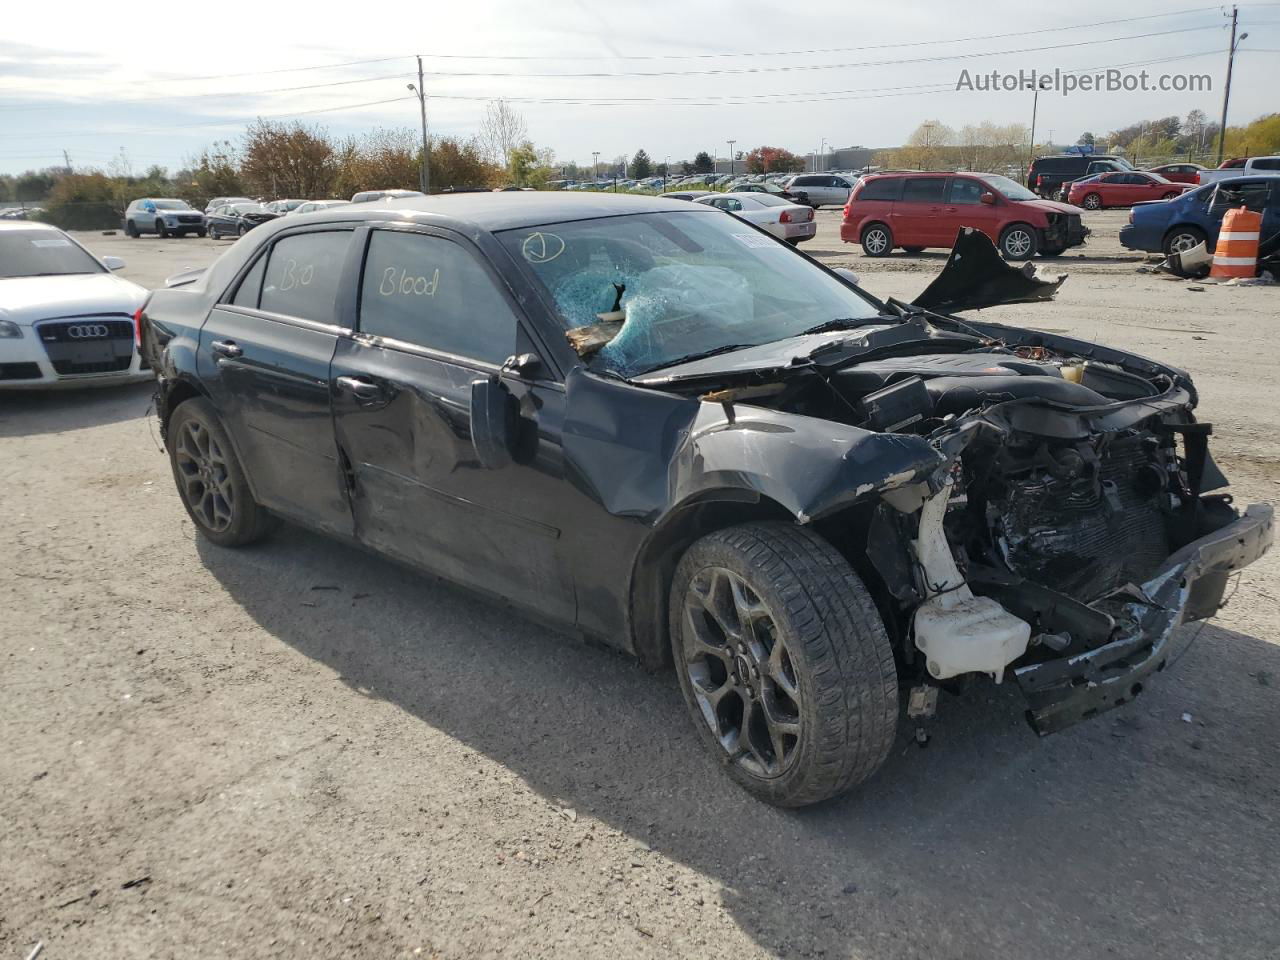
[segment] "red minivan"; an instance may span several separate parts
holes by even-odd
[[[1000,175],[972,173],[906,173],[865,177],[846,205],[840,235],[845,242],[860,243],[867,257],[887,256],[897,246],[912,254],[927,248],[951,248],[960,227],[976,227],[989,236],[1008,260],[1027,260],[1038,253],[1054,257],[1068,248],[1082,244],[1089,231],[1082,225],[1080,208],[1056,201],[1044,200],[1011,179]]]

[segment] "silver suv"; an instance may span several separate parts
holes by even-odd
[[[204,214],[194,209],[183,200],[143,198],[131,202],[125,213],[125,231],[128,236],[137,238],[142,232],[155,232],[159,237],[178,236],[194,233],[202,237],[206,235],[206,223]]]
[[[794,176],[784,183],[784,189],[801,201],[817,209],[823,205],[844,205],[848,200],[850,193],[857,183],[857,179],[833,174],[803,174]]]

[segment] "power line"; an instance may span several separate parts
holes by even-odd
[[[970,59],[1080,47],[1220,29],[1215,25],[1184,28],[1141,34],[1009,50],[989,51],[916,58],[855,63],[782,65],[766,67],[745,67],[696,70],[602,72],[582,73],[520,73],[493,71],[427,71],[431,75],[441,77],[498,77],[524,79],[533,78],[600,79],[622,77],[640,77],[738,75],[783,72],[804,72],[839,69],[891,66]]]
[[[604,61],[621,60],[634,61],[716,59],[739,57],[764,57],[823,54],[910,47],[1000,39],[1097,27],[1195,14],[1220,10],[1218,5],[1150,15],[997,34],[946,39],[924,40],[842,47],[776,51],[758,51],[691,54],[611,55],[522,55],[431,53],[421,55],[433,59],[526,61],[547,60],[582,61]]]

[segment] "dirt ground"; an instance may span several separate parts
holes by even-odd
[[[780,812],[748,799],[699,748],[672,675],[649,676],[621,655],[572,642],[458,589],[292,527],[252,550],[221,550],[196,538],[182,511],[147,413],[149,386],[50,395],[0,395],[0,660],[4,673],[0,767],[0,957],[25,957],[42,940],[45,958],[492,957],[1198,958],[1280,957],[1278,791],[1280,554],[1246,570],[1231,604],[1209,625],[1184,631],[1185,655],[1134,703],[1044,741],[1029,732],[1012,686],[975,683],[966,699],[944,698],[928,749],[913,745],[906,722],[886,768],[849,798],[802,812]],[[1204,288],[1135,272],[1138,261],[1114,242],[1124,211],[1090,215],[1096,236],[1081,253],[1041,265],[1071,274],[1055,303],[990,310],[985,315],[1128,347],[1194,371],[1217,457],[1242,502],[1276,501],[1280,491],[1278,288]],[[856,269],[873,292],[910,298],[942,266],[942,253],[871,261],[837,239],[838,211],[824,211],[810,254]],[[215,256],[223,243],[85,235],[89,247],[128,259],[126,274],[146,284]]]

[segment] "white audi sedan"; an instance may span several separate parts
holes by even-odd
[[[816,232],[813,207],[769,193],[747,192],[717,194],[712,193],[696,198],[694,202],[713,206],[726,211],[763,229],[777,237],[795,245],[814,237]]]
[[[152,376],[135,347],[134,316],[148,294],[144,288],[112,274],[125,264],[117,257],[97,258],[67,234],[51,225],[22,221],[0,221],[0,389],[32,389],[101,385],[142,381]]]

